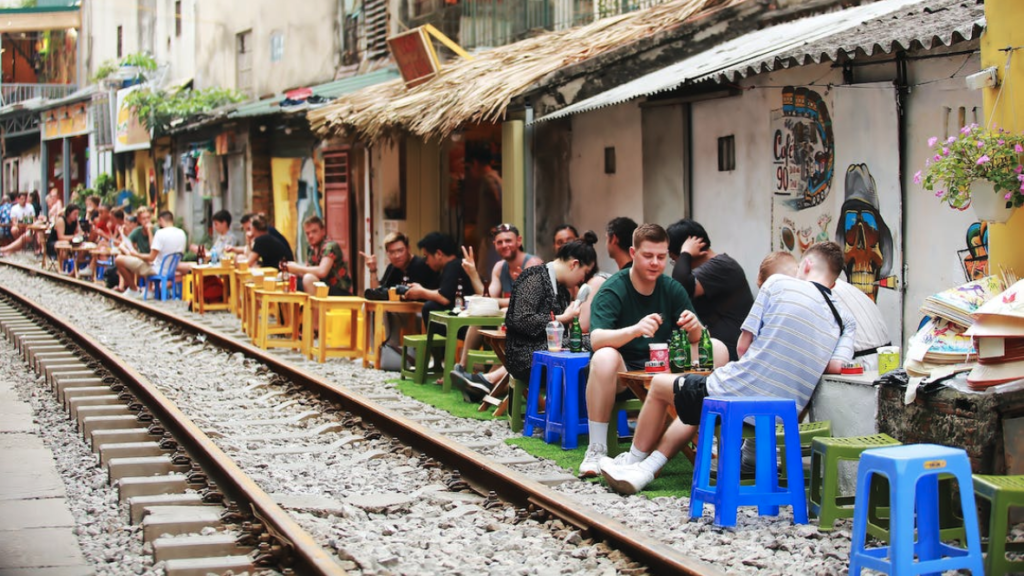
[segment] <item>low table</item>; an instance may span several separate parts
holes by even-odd
[[[642,370],[618,372],[618,378],[623,384],[632,391],[635,396],[645,403],[649,388],[655,376],[663,374],[667,374],[679,377],[689,374],[710,375],[712,371],[688,371],[680,373],[662,372],[647,372]],[[682,451],[692,464],[695,458],[694,440],[683,447]],[[666,428],[674,420],[678,418],[674,405],[670,404],[666,411]]]
[[[207,311],[230,310],[232,306],[232,290],[231,274],[232,270],[229,266],[221,264],[215,265],[203,264],[192,267],[193,289],[192,293],[193,299],[193,310],[202,315]],[[221,302],[207,303],[204,292],[204,281],[205,277],[220,277],[223,283],[223,298]]]

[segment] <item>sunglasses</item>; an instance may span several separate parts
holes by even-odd
[[[515,225],[507,223],[503,223],[498,225],[494,230],[494,235],[507,232],[512,232],[518,235],[519,231]]]

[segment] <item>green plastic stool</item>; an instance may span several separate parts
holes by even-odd
[[[497,354],[490,350],[471,350],[467,352],[467,366],[464,368],[469,372],[474,372],[476,366],[481,366],[487,369],[482,371],[487,371],[492,367],[498,364]]]
[[[1008,533],[1008,516],[1011,507],[1024,506],[1024,476],[1007,476],[973,475],[975,495],[992,503],[984,564],[985,574],[991,576],[1024,572],[1024,561],[1011,561],[1006,558],[1006,552],[1024,552],[1024,543],[1010,543],[1006,541]]]
[[[806,455],[810,455],[811,445],[812,440],[819,437],[830,438],[832,433],[831,421],[823,421],[802,423],[798,425],[801,448],[801,458]],[[777,448],[780,460],[779,467],[779,487],[787,486],[785,473],[786,455],[784,445],[785,441],[784,428],[779,424],[776,428]],[[744,425],[742,438],[753,440],[755,435],[754,426]],[[754,485],[754,479],[741,477],[741,485]],[[810,475],[805,473],[805,487],[810,485]],[[719,426],[716,426],[716,438],[720,438]],[[716,471],[712,470],[713,477]]]
[[[886,434],[867,436],[838,438],[816,437],[811,440],[811,479],[809,495],[810,506],[808,511],[819,518],[819,531],[833,531],[835,520],[843,518],[854,518],[854,495],[840,495],[838,491],[839,477],[839,460],[858,461],[862,452],[868,449],[902,444]]]
[[[525,411],[526,395],[528,388],[528,381],[511,378],[509,392],[510,396],[508,413],[512,432],[519,433],[523,430],[523,420]]]
[[[440,370],[428,371],[427,346],[427,334],[407,335],[403,337],[402,364],[401,374],[403,379],[409,379],[418,384],[424,384],[428,376],[435,376],[441,374]],[[443,350],[445,346],[445,338],[434,337],[431,348]],[[413,348],[415,352],[415,364],[412,368],[408,366],[408,348]]]
[[[623,400],[614,403],[611,413],[606,440],[607,455],[613,458],[622,451],[619,446],[619,412],[623,410],[628,412],[632,411],[639,412],[643,406],[643,401],[635,399]]]

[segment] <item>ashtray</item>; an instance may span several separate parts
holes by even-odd
[[[860,375],[864,373],[864,368],[862,364],[858,362],[845,362],[841,369],[841,375]]]

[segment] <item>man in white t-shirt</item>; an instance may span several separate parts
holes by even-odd
[[[11,208],[10,214],[11,222],[11,231],[12,237],[17,238],[27,231],[26,225],[35,220],[35,211],[33,205],[27,202],[27,192],[18,193],[16,202]]]
[[[860,361],[866,370],[878,370],[878,356],[877,351],[879,347],[889,346],[891,342],[887,329],[886,321],[877,305],[865,292],[841,279],[837,279],[832,291],[837,300],[845,310],[852,314],[857,323],[854,345],[854,360]]]
[[[141,297],[141,292],[137,290],[139,276],[146,277],[156,275],[161,272],[164,260],[171,257],[175,254],[182,254],[187,246],[187,237],[183,230],[174,226],[173,214],[169,211],[163,211],[158,214],[158,224],[160,228],[153,236],[148,253],[139,253],[119,256],[114,260],[119,273],[125,280],[124,284],[127,288],[124,293],[136,297]]]

